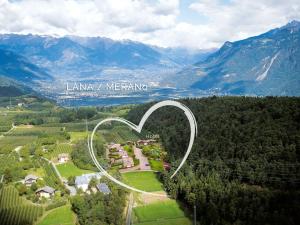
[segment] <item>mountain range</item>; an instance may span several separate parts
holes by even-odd
[[[58,37],[34,35],[0,34],[0,75],[43,92],[42,86],[50,81],[59,83],[69,80],[86,80],[127,81],[152,82],[161,88],[170,87],[176,89],[179,93],[183,90],[189,92],[189,96],[198,96],[199,92],[208,94],[253,95],[300,95],[300,23],[295,20],[286,25],[257,36],[234,42],[227,41],[220,49],[198,50],[190,50],[178,48],[162,48],[128,40],[120,41],[99,37],[84,37],[72,36]]]
[[[234,42],[227,42],[217,51],[209,56],[205,61],[199,62],[177,73],[175,78],[180,86],[226,94],[249,95],[300,95],[300,22],[296,21],[292,21],[283,27],[271,30],[263,34],[243,40]]]

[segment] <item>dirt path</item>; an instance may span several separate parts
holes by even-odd
[[[132,211],[133,206],[134,202],[133,194],[131,191],[129,198],[128,206],[127,211],[126,221],[126,225],[131,225]]]
[[[170,200],[170,199],[166,192],[164,191],[159,191],[157,192],[151,192],[154,193],[161,195],[159,196],[152,195],[146,194],[140,194],[140,199],[143,205],[144,204],[148,204],[159,201],[161,202],[162,201]]]

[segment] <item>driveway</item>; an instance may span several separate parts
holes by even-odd
[[[142,149],[138,148],[135,146],[133,146],[134,153],[136,158],[139,159],[140,163],[140,170],[151,170],[151,168],[147,157],[144,156],[142,152]]]

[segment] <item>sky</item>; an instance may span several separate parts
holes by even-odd
[[[0,33],[6,33],[33,34],[59,36],[69,35],[88,36],[99,36],[119,40],[128,39],[162,47],[180,47],[192,49],[204,49],[220,47],[226,41],[234,41],[260,34],[274,28],[282,26],[293,20],[300,20],[300,0],[180,0],[64,0],[0,0]]]

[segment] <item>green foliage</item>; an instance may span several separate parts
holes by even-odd
[[[33,224],[37,219],[39,217],[43,214],[43,208],[39,206],[34,205],[19,197],[18,192],[14,187],[10,186],[5,186],[1,189],[0,194],[0,220],[2,225],[16,225]]]
[[[195,203],[197,206],[197,218],[201,224],[299,224],[299,212],[300,162],[300,98],[276,97],[259,98],[241,97],[214,97],[198,99],[188,99],[181,101],[189,107],[194,114],[198,124],[198,135],[195,140],[193,148],[185,166],[173,179],[169,179],[170,175],[178,165],[188,145],[189,139],[189,123],[181,110],[169,107],[158,109],[145,124],[145,129],[160,135],[164,147],[168,153],[167,160],[171,162],[172,166],[170,173],[165,172],[162,177],[166,189],[170,195],[182,201],[192,210]],[[128,113],[128,119],[136,123],[150,106],[149,104],[137,107]]]
[[[46,184],[47,185],[53,188],[58,188],[62,185],[56,172],[54,168],[51,163],[50,163],[44,159],[40,159],[40,165],[42,166],[45,171],[46,176],[43,178]]]
[[[117,225],[123,225],[125,220],[123,215],[125,204],[125,191],[119,187],[113,186],[110,182],[109,187],[111,190],[111,194],[107,195],[103,195],[102,193],[98,192],[94,194],[86,195],[77,195],[71,199],[72,209],[77,215],[79,223],[82,225],[108,225],[112,224]]]

